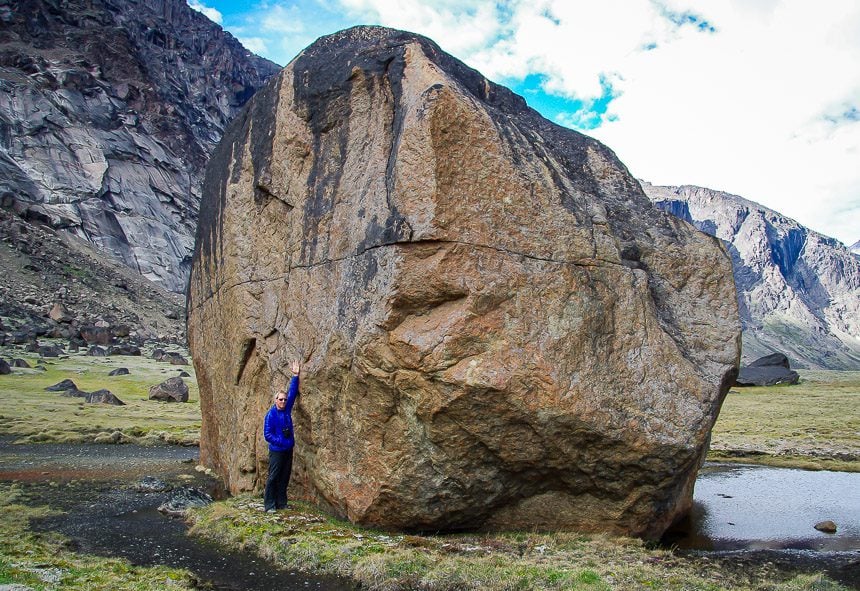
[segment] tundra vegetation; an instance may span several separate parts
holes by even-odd
[[[368,589],[482,590],[549,589],[677,589],[704,590],[741,589],[777,591],[846,589],[820,573],[799,573],[771,563],[736,558],[680,555],[635,539],[562,532],[517,532],[405,535],[359,528],[297,501],[285,512],[266,514],[256,496],[241,495],[191,513],[192,534],[257,553],[280,567],[349,576]],[[42,360],[48,370],[14,368],[12,375],[0,376],[0,433],[18,442],[77,442],[196,443],[201,415],[192,366],[173,366],[150,359],[148,350],[142,357],[89,357],[78,353],[65,358]],[[860,465],[860,372],[801,371],[801,384],[789,387],[731,389],[714,430],[711,459],[748,461],[797,467],[857,470]],[[137,568],[121,560],[95,558],[71,552],[62,536],[31,531],[28,520],[46,515],[49,509],[22,504],[20,484],[0,484],[0,584],[21,583],[33,589],[57,588],[51,581],[59,577],[64,588],[185,589],[193,584],[187,572],[163,568]],[[177,374],[180,368],[189,371],[190,402],[173,404],[146,400],[149,387]],[[72,379],[82,391],[110,388],[127,406],[96,405],[43,390],[63,379]],[[8,347],[0,353],[5,359],[23,358],[35,366],[37,357]],[[108,377],[109,371],[127,366],[130,375]]]
[[[6,347],[0,353],[5,359],[18,358],[26,360],[32,369],[16,368],[11,375],[0,376],[0,397],[4,403],[0,406],[0,435],[14,436],[17,443],[51,442],[62,443],[101,442],[110,443],[166,443],[195,446],[199,441],[200,413],[198,392],[193,366],[179,366],[155,361],[148,356],[148,349],[140,356],[90,357],[83,350],[66,358],[44,358]],[[189,403],[167,403],[148,400],[149,388],[179,374],[183,370],[191,374],[185,380],[189,388]],[[126,405],[118,406],[86,403],[83,398],[62,396],[62,392],[49,392],[44,389],[65,379],[71,379],[79,389],[86,392],[108,389]],[[128,368],[129,375],[107,376],[111,371],[120,367]],[[47,370],[34,369],[41,362]]]

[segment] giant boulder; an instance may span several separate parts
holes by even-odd
[[[473,528],[572,528],[656,537],[691,507],[693,483],[707,449],[710,431],[738,367],[740,329],[730,259],[718,241],[655,209],[615,154],[597,141],[544,120],[519,97],[444,53],[429,39],[383,28],[358,27],[321,39],[297,56],[230,127],[208,166],[190,285],[188,330],[202,407],[201,461],[217,469],[233,493],[263,486],[267,453],[260,427],[274,390],[287,384],[290,360],[301,356],[306,366],[294,415],[297,439],[291,497],[304,495],[357,523],[406,530]]]

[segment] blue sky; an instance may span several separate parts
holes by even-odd
[[[805,0],[384,0],[192,0],[188,2],[234,35],[250,50],[284,66],[318,37],[357,24],[379,24],[421,33],[492,80],[512,88],[549,119],[595,137],[613,149],[636,177],[657,184],[694,184],[737,194],[776,210],[813,229],[852,245],[860,235],[860,1],[836,0],[818,3]]]

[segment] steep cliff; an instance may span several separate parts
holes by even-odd
[[[257,89],[280,68],[249,53],[232,37],[181,0],[3,0],[0,9],[0,206],[26,218],[81,237],[151,280],[173,291],[185,291],[200,198],[199,186],[206,160],[227,124]]]
[[[694,186],[655,186],[643,182],[644,191],[657,206],[693,224],[701,230],[724,241],[732,257],[743,328],[743,359],[748,362],[776,350],[789,356],[791,367],[860,370],[860,260],[838,241],[821,235],[774,211],[735,195]]]
[[[201,460],[217,469],[233,491],[256,488],[265,480],[266,445],[259,426],[275,388],[286,385],[289,361],[300,356],[306,364],[296,416],[295,491],[359,523],[406,529],[507,528],[575,528],[656,536],[690,508],[693,484],[721,403],[738,370],[740,327],[729,258],[719,242],[653,207],[613,151],[594,140],[545,120],[508,89],[493,84],[422,36],[376,27],[358,27],[321,39],[301,53],[228,129],[207,170],[189,294],[189,338],[200,387],[202,411]]]

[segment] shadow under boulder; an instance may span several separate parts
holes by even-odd
[[[739,374],[734,384],[739,387],[758,386],[791,385],[798,384],[800,374],[790,369],[788,358],[783,353],[775,353],[758,359],[747,366],[740,367]]]

